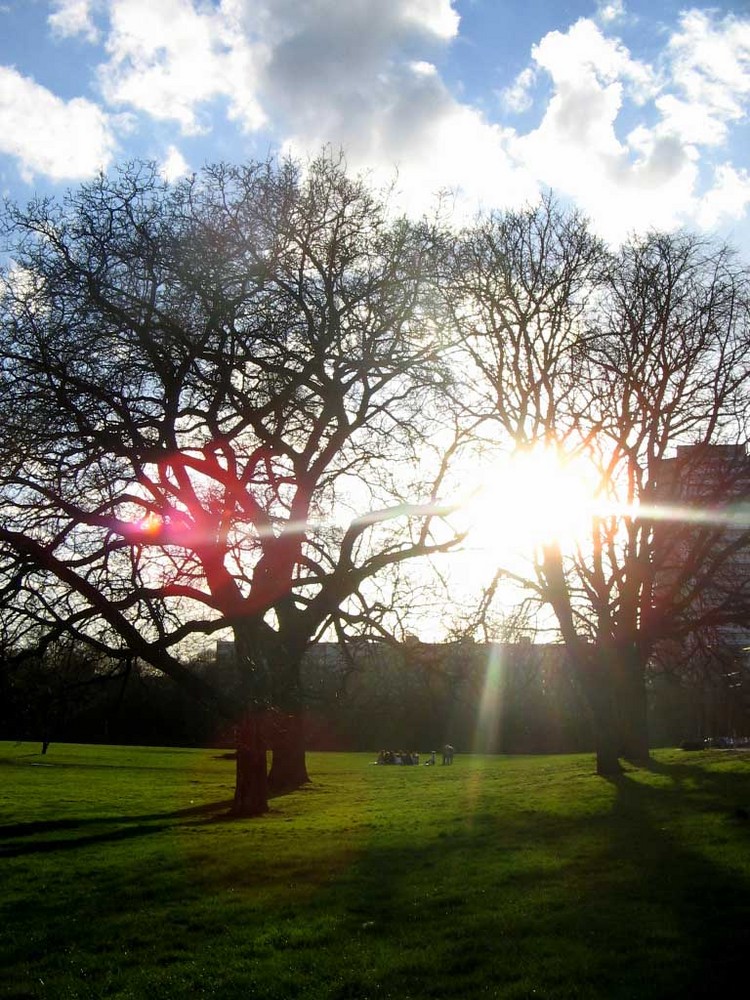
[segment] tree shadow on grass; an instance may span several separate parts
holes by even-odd
[[[528,812],[479,813],[428,844],[373,845],[321,904],[343,909],[348,919],[342,934],[342,964],[355,970],[358,950],[373,953],[390,949],[392,961],[376,982],[354,971],[330,996],[341,998],[368,995],[374,989],[417,998],[483,995],[502,997],[606,998],[610,1000],[670,1000],[719,996],[744,977],[750,938],[750,871],[741,865],[743,842],[748,829],[732,816],[733,801],[748,787],[745,776],[686,775],[665,767],[674,784],[657,788],[640,779],[649,772],[631,771],[611,782],[616,792],[611,811],[587,816],[541,813],[530,826]],[[709,812],[728,848],[725,861],[682,824],[699,823],[702,810]],[[687,776],[699,783],[696,793],[684,784]]]
[[[694,757],[675,763],[665,763],[652,758],[648,766],[648,771],[668,777],[679,789],[696,791],[709,796],[717,796],[717,804],[721,806],[734,801],[737,806],[750,807],[750,756],[744,751],[723,750],[710,752],[711,756],[698,759]],[[748,766],[746,771],[715,769],[704,765],[709,764],[739,761]]]
[[[133,816],[96,816],[37,821],[0,826],[0,858],[73,849],[96,843],[129,839],[154,833],[178,824],[180,820],[190,819],[197,823],[220,823],[242,821],[231,812],[233,800],[229,799],[180,809]],[[47,834],[89,829],[93,827],[111,827],[116,824],[118,828],[103,830],[97,833],[59,839],[30,840],[22,844],[6,844],[1,841],[16,841],[23,838],[43,837]],[[287,795],[289,791],[269,793],[269,801]]]
[[[0,841],[12,841],[8,844],[0,843],[0,857],[15,857],[23,855],[75,849],[93,844],[125,840],[149,835],[179,824],[179,821],[189,818],[216,819],[231,806],[231,799],[181,809],[135,816],[107,816],[71,818],[4,825],[0,827]],[[80,830],[82,835],[56,839],[26,840],[51,833]],[[85,833],[93,827],[100,827],[99,832]]]
[[[231,811],[233,800],[229,799],[180,809],[133,816],[97,816],[38,821],[0,826],[0,858],[73,849],[97,843],[124,840],[148,835],[176,825],[187,819],[204,824],[236,822],[240,821]],[[24,838],[43,837],[47,834],[79,830],[84,831],[93,827],[111,827],[115,825],[116,829],[107,829],[91,834],[54,839],[29,840],[21,844],[15,843],[6,844],[1,841],[17,841]],[[270,800],[290,793],[279,792],[268,796]]]
[[[746,976],[747,953],[750,946],[750,868],[736,863],[750,845],[750,826],[740,819],[736,804],[750,793],[750,774],[708,771],[699,764],[655,764],[647,770],[669,777],[673,784],[665,789],[638,779],[638,772],[633,770],[611,780],[618,793],[613,810],[613,844],[615,854],[631,872],[630,890],[644,917],[628,930],[640,939],[642,951],[662,955],[670,964],[672,980],[661,985],[661,992],[638,992],[640,996],[708,998],[727,993]],[[707,825],[700,831],[702,815]]]
[[[399,825],[398,815],[378,826],[368,843],[360,843],[344,865],[334,867],[336,852],[305,861],[303,854],[276,867],[248,868],[245,846],[219,875],[185,881],[183,911],[193,951],[205,947],[207,956],[235,929],[225,964],[190,971],[196,992],[212,990],[222,996],[311,997],[340,1000],[407,995],[416,1000],[487,996],[507,1000],[677,1000],[721,996],[745,969],[748,946],[750,874],[741,862],[749,828],[733,818],[734,803],[745,795],[750,775],[703,772],[699,762],[658,766],[667,780],[659,781],[650,772],[633,770],[611,782],[612,805],[586,810],[537,798],[538,806],[500,802],[489,810],[482,802],[467,814],[447,816],[439,812]],[[150,940],[163,919],[164,895],[176,896],[172,882],[155,883],[150,861],[131,875],[132,887],[150,886],[152,896],[139,913],[138,940]],[[66,896],[63,909],[95,915],[101,941],[109,941],[108,919],[117,920],[131,890],[93,896],[85,883],[75,901]],[[152,816],[162,826],[214,822],[227,802]],[[230,925],[216,906],[216,887],[239,875],[229,898],[236,901]],[[699,834],[703,815],[717,840],[726,840],[726,855],[713,851],[713,840]],[[64,921],[50,920],[65,947],[72,932]],[[302,886],[302,893],[284,891],[293,880]],[[88,937],[75,946],[87,955]],[[52,897],[50,913],[64,904]],[[144,817],[120,818],[144,825]],[[271,898],[262,894],[278,882]],[[171,861],[181,873],[182,858]],[[30,925],[41,924],[36,911]]]
[[[116,842],[138,838],[160,832],[167,828],[169,824],[152,824],[146,825],[129,826],[74,839],[47,840],[14,844],[7,846],[0,845],[0,858],[8,858],[26,855],[48,853],[75,849],[96,844]]]

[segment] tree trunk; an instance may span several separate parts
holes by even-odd
[[[239,817],[251,817],[261,815],[268,811],[268,790],[265,729],[263,716],[256,712],[250,712],[238,729],[236,757],[236,781],[232,815]]]
[[[591,657],[578,671],[592,716],[595,746],[597,774],[607,777],[616,776],[623,772],[619,760],[619,744],[613,698],[613,684],[609,664],[605,662],[605,657],[599,652]]]
[[[249,817],[261,815],[268,811],[267,750],[270,731],[268,710],[271,700],[270,668],[266,651],[257,633],[254,621],[243,621],[234,624],[235,662],[237,673],[237,692],[240,703],[248,707],[237,729],[236,774],[235,793],[232,814],[239,817]]]
[[[301,713],[280,716],[276,721],[272,745],[272,764],[268,779],[269,788],[272,793],[280,793],[290,791],[300,787],[310,781],[306,768],[306,764],[303,721]]]
[[[620,754],[633,763],[647,765],[650,760],[648,733],[647,702],[645,679],[645,670],[638,657],[636,652],[632,651],[622,657],[618,663],[615,672]]]
[[[602,728],[597,724],[595,724],[596,773],[604,777],[610,777],[622,774],[622,768],[619,761],[617,746],[616,735],[614,728]]]

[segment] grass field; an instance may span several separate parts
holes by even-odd
[[[233,762],[215,751],[53,745],[44,758],[36,744],[0,744],[0,996],[10,998],[287,998],[357,1000],[406,1000],[420,998],[593,998],[685,998],[743,995],[750,973],[750,753],[657,751],[652,770],[630,770],[617,782],[596,778],[589,756],[484,758],[458,756],[453,767],[372,767],[362,754],[310,754],[313,786],[272,802],[272,812],[259,820],[227,821],[224,817],[233,785]]]

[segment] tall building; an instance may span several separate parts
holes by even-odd
[[[720,631],[722,638],[734,644],[750,645],[750,459],[745,445],[692,445],[677,447],[675,456],[661,462],[655,491],[657,514],[653,550],[657,597],[667,595],[676,603],[683,602],[682,610],[686,620],[690,617]]]
[[[680,673],[684,681],[700,685],[706,708],[706,728],[743,729],[750,705],[750,493],[750,459],[746,445],[700,445],[678,446],[674,457],[662,461],[656,482],[653,556],[655,608],[667,607],[673,636],[660,648],[662,666]]]

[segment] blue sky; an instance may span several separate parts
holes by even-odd
[[[428,208],[439,190],[453,191],[457,211],[520,205],[548,188],[582,208],[602,235],[615,242],[634,229],[688,227],[729,237],[750,258],[750,2],[743,0],[708,5],[636,0],[549,3],[535,0],[177,0],[0,0],[0,192],[22,202],[35,193],[56,193],[124,160],[140,156],[155,160],[170,179],[219,159],[238,161],[284,151],[305,157],[327,144],[345,149],[349,163],[387,181],[395,175],[404,204],[416,212]]]

